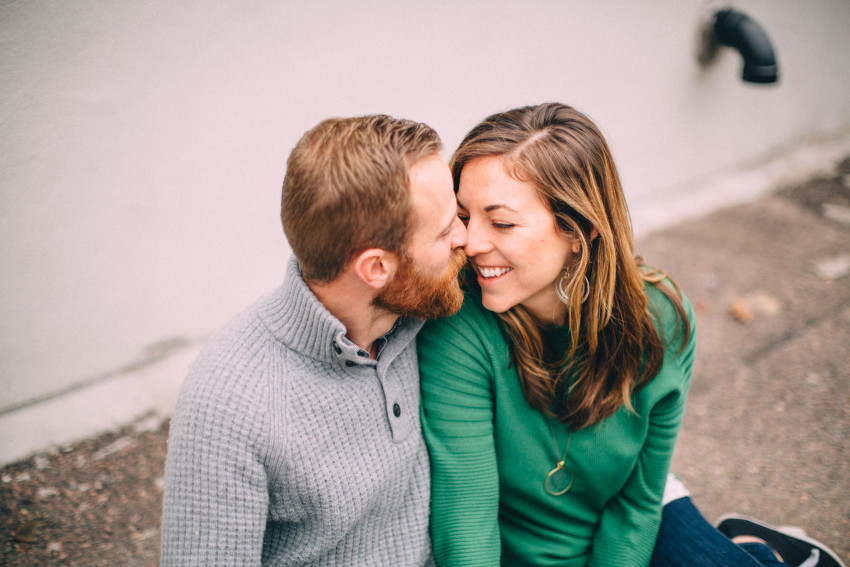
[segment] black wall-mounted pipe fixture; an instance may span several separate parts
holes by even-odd
[[[775,83],[778,79],[778,67],[772,44],[766,33],[760,25],[747,15],[739,11],[729,9],[718,11],[715,15],[711,30],[713,39],[716,44],[732,47],[740,53],[744,61],[742,75],[743,81],[755,83]]]

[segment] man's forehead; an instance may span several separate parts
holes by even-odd
[[[413,166],[410,173],[410,188],[414,203],[429,206],[456,207],[456,201],[453,189],[453,183],[450,171],[444,160],[438,154],[422,159]]]
[[[456,202],[451,174],[446,163],[440,156],[435,154],[418,161],[411,169],[410,176],[411,195],[418,227],[428,226],[430,230],[442,231],[445,227],[450,225],[456,213]]]

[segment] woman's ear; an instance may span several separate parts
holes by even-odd
[[[578,254],[581,250],[581,242],[579,238],[574,238],[572,246],[572,250],[573,254]],[[599,233],[596,226],[591,227],[590,236],[588,243],[592,242],[594,239],[598,237]]]
[[[381,289],[388,283],[398,266],[398,256],[379,248],[372,248],[364,251],[357,255],[352,262],[352,269],[355,275],[364,283],[368,286],[374,289]]]

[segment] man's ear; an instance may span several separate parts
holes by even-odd
[[[382,289],[389,281],[397,269],[399,261],[397,255],[388,252],[379,248],[372,248],[364,251],[357,255],[352,262],[352,270],[357,277],[368,286],[375,289]]]

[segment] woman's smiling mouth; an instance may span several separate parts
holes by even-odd
[[[484,267],[476,265],[476,269],[481,277],[488,280],[499,277],[507,273],[514,268],[508,267]]]

